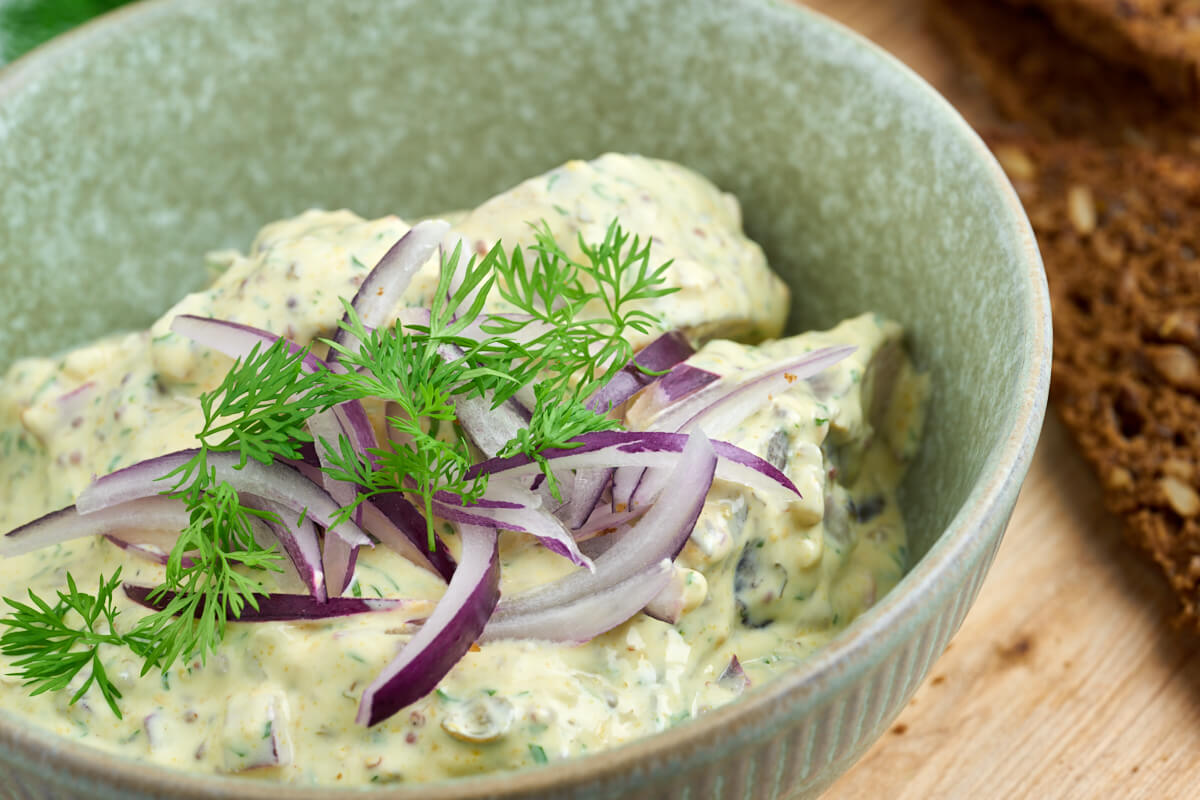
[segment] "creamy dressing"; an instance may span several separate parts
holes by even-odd
[[[666,282],[681,291],[645,306],[706,345],[688,361],[723,375],[755,368],[825,345],[850,343],[859,350],[812,381],[799,381],[722,437],[773,462],[797,484],[805,498],[784,508],[718,480],[675,570],[686,612],[675,626],[641,615],[582,646],[502,640],[472,649],[430,696],[370,730],[354,724],[359,696],[411,634],[412,610],[306,623],[232,624],[218,654],[140,678],[140,662],[128,652],[107,647],[103,654],[111,678],[124,695],[118,721],[93,688],[73,707],[66,692],[29,697],[0,655],[0,708],[56,732],[109,750],[190,770],[243,773],[277,781],[330,784],[414,782],[542,763],[604,749],[682,723],[804,659],[895,585],[907,567],[906,537],[894,491],[919,439],[925,386],[900,348],[899,326],[868,313],[829,330],[752,346],[727,340],[759,341],[780,335],[788,305],[787,290],[742,232],[737,202],[682,166],[637,157],[608,155],[589,163],[573,162],[522,184],[456,220],[455,228],[478,253],[495,243],[529,243],[528,221],[544,219],[560,244],[577,253],[577,235],[598,242],[614,215],[627,230],[651,239],[654,264],[672,259]],[[116,336],[56,358],[21,360],[0,383],[0,531],[71,503],[92,476],[192,444],[202,418],[196,397],[217,384],[232,362],[169,332],[170,319],[183,312],[257,325],[300,342],[332,334],[342,311],[338,296],[351,297],[372,265],[409,226],[395,216],[367,222],[347,211],[311,212],[265,227],[247,254],[214,254],[214,285],[184,299],[148,331]],[[24,597],[27,588],[51,598],[69,571],[85,591],[121,566],[128,582],[156,585],[163,570],[98,539],[81,540],[0,562],[0,596]],[[361,554],[350,593],[436,603],[441,581],[379,545]],[[501,535],[502,593],[510,594],[565,574],[572,567],[525,535]],[[418,275],[401,303],[425,306],[437,276],[433,260]],[[148,612],[120,597],[122,626]],[[636,401],[629,408],[629,427],[644,423]],[[283,575],[280,588],[303,591],[296,577]],[[460,545],[451,525],[443,533],[452,552]],[[725,673],[735,654],[746,675]]]

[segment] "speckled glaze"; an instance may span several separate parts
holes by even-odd
[[[108,16],[0,71],[0,369],[21,353],[48,353],[112,330],[142,326],[203,279],[201,252],[246,244],[259,224],[311,207],[351,207],[368,216],[462,207],[569,158],[616,150],[674,159],[699,170],[742,200],[747,228],[794,290],[793,329],[824,326],[868,308],[903,322],[918,363],[931,371],[935,388],[926,441],[902,494],[917,561],[900,586],[805,666],[700,719],[612,752],[529,771],[371,793],[395,798],[773,798],[814,796],[846,770],[903,707],[966,614],[993,557],[1030,461],[1045,407],[1049,371],[1050,317],[1044,278],[1029,226],[1002,173],[977,137],[944,101],[903,66],[860,38],[802,8],[755,0],[529,0],[485,3],[466,0],[152,0]],[[334,798],[362,793],[287,789],[252,781],[187,775],[114,758],[29,728],[0,709],[0,798]]]

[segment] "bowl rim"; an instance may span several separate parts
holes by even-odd
[[[996,227],[1009,235],[1024,272],[1023,301],[1031,322],[1026,366],[1021,375],[1020,403],[1010,415],[1007,438],[984,460],[979,479],[933,546],[905,575],[899,585],[799,667],[784,672],[735,701],[686,723],[602,752],[534,768],[386,788],[283,784],[173,769],[78,743],[38,727],[19,725],[24,720],[0,709],[0,743],[29,763],[61,765],[74,780],[152,794],[169,785],[173,796],[278,799],[281,793],[297,798],[360,798],[365,789],[374,797],[402,800],[461,800],[466,797],[502,798],[579,787],[599,779],[616,780],[659,762],[699,759],[714,736],[749,719],[779,722],[781,709],[801,697],[819,696],[854,675],[871,671],[903,636],[902,619],[928,617],[938,605],[930,599],[954,588],[955,577],[989,548],[994,552],[1033,457],[1047,406],[1052,346],[1050,302],[1043,266],[1031,225],[1008,178],[984,142],[946,99],[902,61],[858,32],[796,1],[767,4],[782,13],[796,14],[833,35],[846,38],[917,93],[972,147],[1003,202],[1004,214]],[[136,29],[161,14],[175,13],[208,0],[140,0],[102,15],[35,48],[0,69],[0,105],[67,55]],[[755,733],[734,734],[738,738],[755,738]]]

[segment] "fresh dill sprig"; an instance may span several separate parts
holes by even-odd
[[[7,629],[0,637],[0,653],[18,659],[12,664],[18,671],[12,674],[32,688],[31,696],[64,690],[85,669],[89,670],[86,678],[70,699],[72,704],[81,699],[94,684],[116,716],[123,717],[117,702],[123,695],[107,676],[100,654],[102,645],[125,646],[128,640],[117,631],[116,620],[118,615],[113,596],[121,581],[121,571],[119,567],[108,580],[101,575],[95,595],[79,591],[73,575],[67,574],[67,590],[58,590],[58,600],[53,606],[30,590],[28,604],[8,598],[3,599],[12,612],[0,621]]]
[[[229,617],[236,619],[247,604],[257,609],[256,595],[266,594],[263,583],[245,572],[281,570],[282,555],[274,545],[265,546],[254,537],[255,520],[280,522],[274,515],[243,504],[234,486],[218,480],[207,459],[209,452],[238,452],[241,468],[251,459],[266,464],[299,457],[301,444],[313,441],[305,425],[307,418],[324,407],[312,392],[327,369],[311,369],[305,361],[310,348],[297,348],[281,338],[263,349],[256,345],[245,359],[237,359],[218,387],[199,398],[205,422],[197,436],[200,446],[193,458],[161,478],[172,485],[165,493],[184,501],[190,520],[171,550],[162,583],[149,595],[152,600],[171,597],[165,608],[141,620],[134,630],[139,640],[129,644],[144,659],[143,674],[156,667],[166,671],[177,659],[197,656],[204,660],[222,642]]]
[[[264,547],[254,536],[254,520],[281,522],[275,515],[242,504],[235,488],[227,482],[219,482],[207,468],[205,486],[189,504],[190,520],[170,552],[163,582],[149,594],[151,600],[170,597],[165,607],[140,620],[133,630],[132,650],[145,659],[143,675],[155,667],[165,671],[178,659],[199,656],[203,662],[223,639],[229,618],[237,619],[247,605],[257,610],[257,596],[268,594],[262,582],[246,571],[281,571],[282,555],[274,545]]]
[[[495,407],[527,387],[535,399],[530,423],[502,448],[500,455],[526,454],[540,463],[556,498],[560,489],[539,451],[571,446],[571,440],[583,433],[620,427],[616,422],[585,407],[586,398],[632,358],[632,348],[626,338],[629,331],[648,332],[659,320],[637,304],[677,290],[662,286],[669,262],[650,268],[650,244],[626,233],[614,218],[600,244],[578,243],[587,263],[576,262],[558,245],[545,222],[534,227],[533,261],[528,264],[520,246],[507,255],[499,243],[478,260],[473,255],[462,265],[461,245],[442,263],[428,324],[368,331],[347,302],[344,327],[357,349],[331,342],[347,372],[327,375],[317,393],[328,404],[375,396],[394,403],[401,411],[387,418],[399,441],[371,453],[372,465],[345,442],[322,444],[332,477],[368,488],[363,498],[391,490],[417,495],[425,509],[432,547],[432,496],[439,491],[451,492],[470,504],[487,488],[480,478],[465,480],[471,454],[464,439],[448,440],[427,434],[431,422],[454,420],[454,396],[470,392],[491,397]],[[482,314],[483,304],[493,288],[519,315]],[[481,341],[464,336],[465,328],[476,322],[486,335]],[[520,337],[527,327],[538,335]]]
[[[305,364],[311,347],[293,349],[293,345],[282,337],[263,349],[256,344],[246,358],[236,360],[218,388],[199,397],[205,423],[197,436],[205,449],[214,452],[232,451],[240,453],[242,465],[250,458],[267,465],[278,458],[294,459],[299,457],[301,444],[313,441],[305,425],[307,418],[322,408],[322,400],[311,391],[320,384],[328,371],[324,366],[314,370]]]
[[[541,468],[553,496],[561,501],[562,495],[556,478],[542,452],[549,449],[568,449],[577,446],[573,440],[580,435],[592,432],[621,429],[621,424],[615,420],[591,410],[576,396],[556,396],[546,384],[534,386],[535,404],[528,427],[519,430],[498,454],[499,458],[523,453],[530,456]]]
[[[561,493],[540,451],[567,447],[583,433],[620,427],[616,422],[585,407],[586,398],[632,359],[632,348],[626,337],[631,330],[646,334],[659,320],[638,304],[678,290],[662,286],[669,262],[650,268],[650,244],[626,233],[614,218],[602,242],[589,246],[580,236],[579,245],[587,263],[575,261],[557,244],[546,222],[534,227],[533,261],[528,263],[520,246],[507,255],[499,243],[478,260],[473,255],[462,265],[461,245],[442,263],[428,324],[368,331],[347,302],[345,328],[358,348],[331,343],[348,372],[327,375],[317,392],[327,404],[369,397],[383,398],[401,410],[387,419],[401,442],[372,452],[372,465],[346,443],[322,443],[332,477],[366,486],[370,494],[399,490],[420,496],[432,537],[431,498],[437,491],[447,491],[470,503],[486,489],[481,479],[464,480],[470,464],[468,445],[461,439],[449,441],[429,434],[430,423],[454,420],[454,397],[468,392],[490,397],[496,407],[524,388],[535,398],[530,423],[502,448],[500,455],[526,454],[540,463],[555,497]],[[484,300],[493,288],[517,315],[482,314]],[[463,331],[475,322],[486,336],[481,340],[467,338]]]
[[[559,490],[542,451],[568,447],[583,433],[620,427],[618,423],[585,407],[587,398],[632,359],[629,332],[648,333],[659,321],[639,304],[677,290],[662,286],[668,263],[650,268],[650,242],[632,238],[613,219],[601,243],[578,242],[584,261],[573,260],[555,241],[547,225],[535,226],[529,264],[519,246],[507,255],[499,243],[482,257],[463,258],[461,246],[443,260],[427,323],[367,329],[347,301],[345,327],[356,347],[330,342],[345,370],[335,371],[306,364],[307,351],[282,340],[237,360],[218,388],[200,397],[204,420],[195,457],[163,478],[188,509],[189,522],[171,551],[163,582],[150,596],[167,604],[120,634],[115,626],[119,571],[91,596],[79,591],[72,576],[53,607],[30,592],[31,605],[5,599],[13,611],[0,642],[0,652],[19,658],[15,665],[35,693],[62,690],[87,666],[92,669],[72,703],[95,684],[118,717],[120,693],[105,673],[98,651],[103,644],[125,646],[144,659],[143,674],[197,654],[202,660],[221,643],[228,623],[267,591],[254,572],[280,571],[281,552],[256,540],[255,526],[276,517],[243,504],[233,486],[217,479],[206,458],[210,452],[238,452],[241,464],[300,458],[302,445],[314,441],[305,424],[310,416],[348,401],[379,398],[391,404],[387,422],[396,434],[364,458],[343,435],[337,442],[318,442],[333,477],[363,487],[356,500],[340,512],[347,519],[359,503],[382,492],[405,492],[421,500],[433,544],[433,497],[447,491],[469,505],[486,490],[486,474],[467,479],[474,452],[455,425],[456,436],[438,436],[442,423],[456,421],[455,404],[463,395],[489,396],[496,407],[523,390],[534,398],[531,421],[501,449],[501,455],[527,454],[541,465],[556,496]],[[517,314],[483,314],[483,306],[493,289]],[[471,326],[485,333],[481,340],[465,335]]]
[[[644,334],[660,323],[658,318],[637,304],[676,292],[676,288],[662,286],[670,260],[653,269],[650,265],[650,241],[632,237],[613,219],[601,243],[589,245],[580,234],[578,245],[586,261],[575,261],[558,244],[546,223],[534,227],[535,244],[529,249],[537,256],[528,267],[519,247],[506,260],[501,253],[495,266],[500,275],[496,288],[502,298],[529,319],[490,316],[483,330],[509,338],[534,323],[549,327],[548,334],[533,341],[530,357],[542,362],[548,388],[564,392],[573,383],[572,396],[584,399],[629,362],[634,352],[626,337],[631,330]],[[586,309],[598,305],[603,309],[594,316],[580,316]]]
[[[337,443],[319,442],[333,478],[362,486],[354,505],[341,509],[346,519],[358,503],[384,492],[402,492],[416,496],[425,513],[430,549],[434,546],[432,502],[436,492],[450,492],[468,504],[478,499],[486,488],[486,477],[465,478],[472,461],[470,447],[461,435],[448,440],[435,434],[441,423],[456,421],[455,395],[480,390],[480,382],[520,385],[518,378],[477,362],[479,343],[463,336],[461,331],[479,314],[493,283],[492,262],[498,249],[480,261],[472,258],[466,263],[457,289],[451,286],[462,255],[460,246],[442,263],[428,324],[406,327],[398,322],[390,327],[368,331],[350,303],[342,300],[347,315],[343,326],[356,348],[329,341],[345,371],[325,374],[314,394],[326,406],[372,397],[386,401],[393,410],[386,420],[395,433],[385,447],[373,448],[368,459],[355,451],[343,435]]]

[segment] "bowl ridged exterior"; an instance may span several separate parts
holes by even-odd
[[[245,247],[259,224],[314,206],[352,207],[368,215],[465,207],[564,160],[618,150],[674,159],[697,169],[742,200],[746,227],[793,289],[793,327],[821,327],[870,308],[899,320],[934,387],[927,435],[901,495],[912,543],[913,566],[898,587],[802,666],[697,719],[612,751],[528,771],[369,792],[374,797],[443,800],[474,798],[776,798],[815,795],[849,767],[901,710],[963,619],[991,562],[1029,466],[1045,408],[1049,377],[1050,319],[1045,281],[1030,228],[1003,173],[975,134],[936,93],[895,60],[837,25],[792,5],[755,0],[149,0],[69,35],[0,72],[0,313],[0,368],[18,353],[52,351],[111,330],[143,325],[200,280],[198,254],[215,247]],[[186,774],[114,756],[46,733],[0,709],[0,798],[358,798],[363,792]]]

